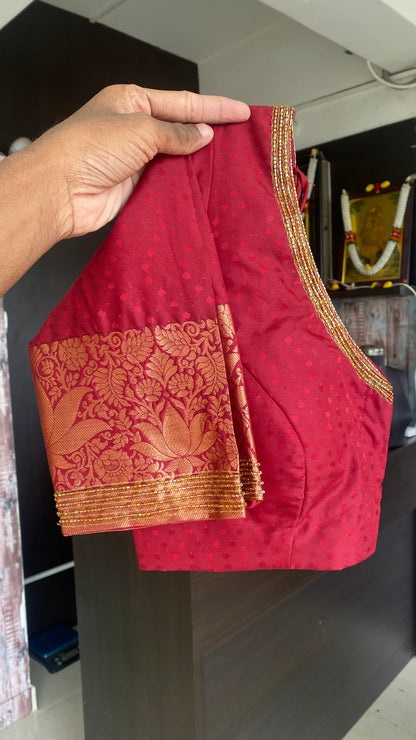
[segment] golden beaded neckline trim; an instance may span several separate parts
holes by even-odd
[[[352,339],[337,313],[322,282],[311,252],[304,227],[296,195],[296,189],[293,171],[292,135],[294,112],[292,108],[285,106],[277,106],[273,109],[271,132],[271,161],[273,185],[276,198],[279,204],[295,265],[305,290],[329,334],[351,363],[358,374],[365,383],[376,390],[389,402],[393,401],[392,388],[384,376],[362,352]]]

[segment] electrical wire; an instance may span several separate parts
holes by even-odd
[[[375,70],[372,64],[369,60],[366,60],[367,67],[374,78],[381,83],[385,85],[394,89],[404,90],[416,87],[416,79],[410,82],[406,83],[397,83],[383,77],[378,74]],[[416,68],[412,68],[404,71],[409,73],[414,71],[416,75]]]

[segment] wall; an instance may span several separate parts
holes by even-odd
[[[415,88],[404,91],[393,90],[375,81],[362,86],[315,101],[297,106],[297,117],[295,127],[295,138],[297,148],[312,147],[318,143],[330,141],[401,121],[410,119],[414,116],[416,108],[416,92]]]
[[[3,0],[0,7],[0,29],[4,26],[21,11],[28,5],[30,4],[31,0]]]

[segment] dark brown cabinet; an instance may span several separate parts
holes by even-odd
[[[322,740],[340,740],[414,654],[414,512],[416,500],[416,445],[390,453],[384,488],[382,520],[377,552],[367,562],[341,572],[323,573],[287,571],[212,574],[208,573],[150,573],[138,571],[131,535],[126,532],[74,538],[84,700],[86,740],[108,740],[119,734],[126,740]]]

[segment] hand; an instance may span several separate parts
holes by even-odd
[[[243,103],[216,96],[200,96],[193,93],[150,90],[132,85],[116,85],[104,89],[73,115],[47,132],[25,149],[4,159],[0,164],[0,212],[2,227],[0,234],[0,296],[16,282],[36,260],[57,242],[68,237],[81,235],[100,228],[117,215],[131,193],[147,163],[159,152],[170,154],[186,154],[198,150],[211,140],[213,133],[207,123],[222,123],[244,121],[250,117],[250,109]]]
[[[130,195],[146,165],[158,152],[170,154],[188,154],[205,146],[212,139],[213,131],[206,123],[222,123],[247,120],[250,114],[248,106],[243,103],[220,97],[202,96],[185,91],[180,92],[151,90],[131,85],[116,85],[104,89],[73,115],[38,139],[33,145],[41,155],[54,164],[53,169],[58,172],[58,180],[53,191],[60,194],[60,201],[57,205],[57,239],[81,235],[99,228],[116,216]]]

